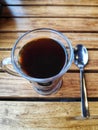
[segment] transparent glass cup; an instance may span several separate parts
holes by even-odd
[[[73,60],[73,49],[71,43],[67,37],[60,32],[57,31],[52,29],[45,28],[41,28],[33,30],[27,32],[18,39],[14,45],[11,52],[11,57],[3,59],[1,63],[1,68],[12,75],[17,76],[21,76],[28,80],[29,80],[33,87],[36,92],[42,95],[49,95],[58,91],[62,84],[62,76],[67,72],[71,65]],[[61,46],[65,53],[66,59],[64,65],[58,74],[55,75],[51,77],[45,78],[40,78],[32,77],[28,75],[23,72],[18,61],[19,53],[22,47],[29,42],[35,39],[37,39],[41,38],[41,37],[54,39],[58,41],[57,45],[58,43]],[[9,67],[9,63],[12,67],[13,65],[14,70]],[[48,70],[47,71],[48,73]]]

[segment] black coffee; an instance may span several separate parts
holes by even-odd
[[[65,53],[63,49],[60,45],[60,44],[56,43],[59,42],[53,39],[47,38],[39,38],[41,39],[36,39],[29,42],[25,45],[23,47],[20,51],[19,56],[19,63],[21,68],[23,72],[32,77],[39,78],[46,78],[51,77],[59,73],[62,68],[64,65],[66,58]]]

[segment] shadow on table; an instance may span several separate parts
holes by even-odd
[[[2,4],[0,4],[0,17],[2,14],[3,7]]]
[[[0,24],[0,31],[14,31],[16,28],[16,22],[14,18],[12,10],[10,10],[9,6],[4,6],[4,4],[0,4],[0,19],[1,17]]]

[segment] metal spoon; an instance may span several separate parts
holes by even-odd
[[[80,70],[80,77],[81,91],[81,104],[82,112],[82,116],[85,118],[89,117],[89,113],[88,104],[87,96],[86,87],[84,75],[84,68],[88,61],[88,54],[87,49],[82,45],[80,44],[76,46],[74,50],[74,62],[76,65]]]

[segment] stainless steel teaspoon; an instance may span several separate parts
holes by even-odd
[[[82,116],[85,118],[89,117],[89,112],[88,103],[87,96],[86,87],[84,75],[84,68],[88,61],[88,51],[87,50],[83,45],[79,44],[75,47],[74,52],[74,62],[76,65],[80,70],[80,77],[81,91],[81,104],[82,112]]]

